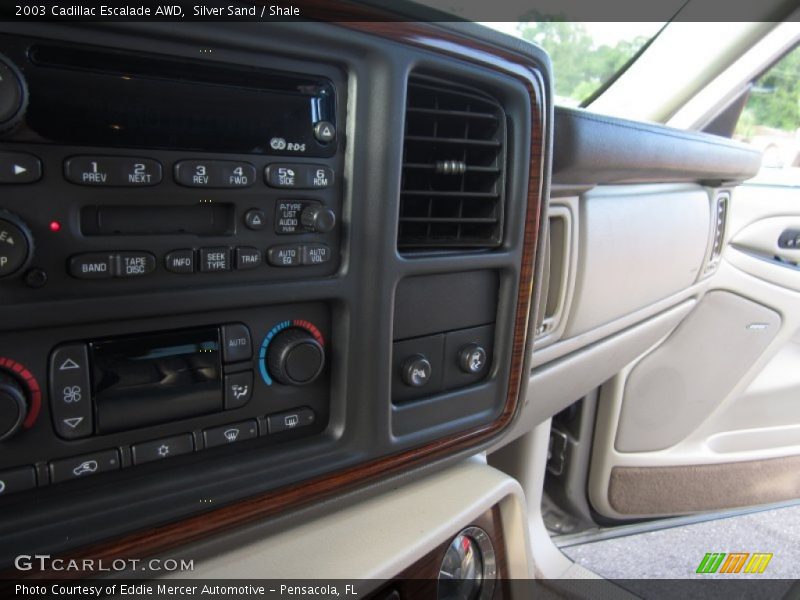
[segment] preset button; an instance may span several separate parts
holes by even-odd
[[[178,184],[190,187],[223,188],[239,188],[248,187],[254,184],[256,176],[255,166],[247,162],[214,160],[184,160],[175,164],[175,179]]]
[[[101,186],[151,186],[160,183],[162,179],[162,166],[157,160],[132,157],[112,157],[74,156],[66,160],[64,164],[64,172],[66,180],[80,185]]]

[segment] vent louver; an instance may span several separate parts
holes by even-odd
[[[505,114],[497,102],[481,92],[437,79],[419,76],[411,76],[408,86],[399,223],[398,246],[401,250],[465,248],[494,248],[502,243],[506,145]]]

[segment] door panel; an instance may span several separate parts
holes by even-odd
[[[800,409],[797,399],[800,383],[800,270],[768,256],[777,249],[777,235],[786,224],[800,223],[800,192],[795,188],[747,185],[734,190],[729,211],[725,250],[718,270],[711,278],[708,291],[682,325],[604,385],[601,392],[588,493],[595,510],[609,519],[678,514],[788,500],[800,497]]]

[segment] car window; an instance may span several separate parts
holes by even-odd
[[[760,150],[763,154],[761,172],[751,181],[759,183],[794,186],[800,186],[800,47],[797,47],[786,55],[754,82],[747,102],[738,121],[734,137]]]
[[[569,106],[584,105],[605,86],[612,81],[661,29],[665,23],[655,22],[589,22],[544,21],[511,23],[495,22],[483,23],[490,27],[540,45],[547,51],[552,60],[557,104]]]

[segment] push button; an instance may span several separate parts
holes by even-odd
[[[255,438],[258,436],[258,429],[256,420],[249,420],[241,422],[205,430],[203,434],[206,447],[215,447]]]
[[[267,184],[271,187],[286,189],[323,189],[332,185],[334,176],[332,169],[323,165],[303,164],[289,164],[283,163],[268,165],[265,170],[265,177]]]
[[[215,248],[200,248],[200,272],[214,272],[227,271],[231,270],[230,256],[231,252],[229,247],[217,247]]]
[[[292,234],[304,231],[300,221],[300,216],[303,210],[309,203],[294,201],[280,201],[276,203],[275,228],[275,232],[279,234]]]
[[[303,247],[299,245],[291,245],[287,246],[276,246],[269,248],[267,253],[269,265],[282,267],[292,267],[302,265]]]
[[[137,465],[191,453],[194,449],[193,439],[191,434],[184,434],[132,445],[132,453],[133,463]]]
[[[309,408],[304,407],[295,410],[266,416],[269,433],[273,434],[311,425],[315,420],[315,413]]]
[[[129,187],[150,186],[160,183],[162,179],[162,166],[157,160],[131,157],[110,157],[74,156],[66,160],[64,164],[64,172],[66,180],[80,185]]]
[[[36,182],[41,178],[42,172],[41,161],[36,157],[29,154],[10,152],[0,152],[0,184],[24,184]]]
[[[29,466],[0,472],[0,497],[13,493],[24,491],[36,487],[36,481],[35,472],[33,467]]]
[[[322,244],[307,244],[303,246],[303,265],[312,265],[323,264],[329,262],[331,258],[331,252],[329,246]]]
[[[225,409],[228,410],[239,408],[247,404],[252,396],[253,382],[253,374],[251,370],[247,372],[231,374],[225,376]]]
[[[336,132],[334,125],[328,121],[320,121],[314,125],[314,134],[317,140],[322,143],[329,143],[335,138]]]
[[[256,231],[261,230],[267,225],[265,212],[260,209],[253,208],[247,211],[244,218],[246,228]]]
[[[115,274],[118,277],[125,278],[140,277],[152,273],[155,269],[155,255],[144,252],[127,252],[117,254],[117,270]]]
[[[252,357],[251,339],[249,330],[244,324],[229,324],[222,327],[223,349],[223,356],[226,363],[246,361]]]
[[[165,268],[169,271],[175,273],[192,273],[195,271],[194,250],[190,249],[182,249],[170,252],[165,257]]]
[[[241,188],[248,187],[254,184],[256,176],[255,166],[247,162],[212,160],[185,160],[176,163],[174,173],[176,182],[181,185],[191,187],[220,188]]]
[[[52,483],[56,483],[89,476],[99,473],[120,469],[119,455],[117,450],[113,449],[61,460],[53,461],[49,464]]]
[[[89,253],[75,256],[70,259],[69,264],[69,272],[74,277],[82,279],[102,279],[114,277],[112,257],[110,254],[96,253]]]
[[[83,344],[70,344],[55,348],[50,359],[50,398],[54,426],[58,435],[65,439],[76,439],[90,436],[93,432],[93,415],[87,347]]]
[[[235,251],[236,257],[236,266],[237,270],[246,270],[256,268],[262,264],[262,256],[261,251],[253,247],[237,247]]]

